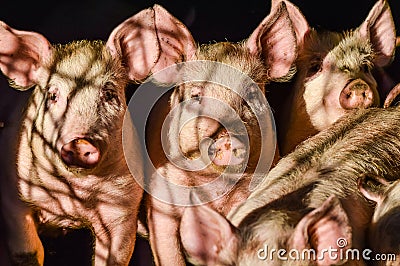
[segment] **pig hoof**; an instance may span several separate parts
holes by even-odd
[[[99,149],[92,144],[92,143],[85,139],[80,138],[72,141],[62,146],[61,151],[61,157],[63,161],[67,166],[72,167],[79,167],[83,168],[88,169],[95,167],[98,163],[100,159],[100,153]]]

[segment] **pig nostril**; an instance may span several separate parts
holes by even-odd
[[[346,85],[340,93],[339,100],[341,107],[345,109],[366,108],[370,107],[376,100],[374,96],[373,92],[369,85],[362,79],[355,79]]]
[[[63,145],[61,149],[61,158],[66,165],[70,167],[77,167],[89,169],[95,167],[98,163],[100,159],[100,152],[96,146],[95,146],[89,141],[85,139],[75,139],[70,142]]]

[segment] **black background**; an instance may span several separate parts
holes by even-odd
[[[192,33],[196,41],[203,43],[214,41],[239,41],[249,36],[253,30],[269,12],[271,2],[262,0],[248,0],[240,2],[223,0],[207,1],[152,1],[118,0],[86,1],[82,0],[56,1],[49,1],[37,0],[35,1],[2,1],[0,8],[0,19],[16,29],[29,30],[40,32],[53,43],[65,43],[75,39],[101,39],[106,40],[112,29],[125,19],[139,11],[156,3],[160,4],[185,24]],[[319,26],[326,29],[339,31],[359,26],[364,19],[375,2],[374,0],[342,0],[328,1],[306,0],[293,0],[292,2],[298,6],[307,19],[310,25],[315,27]],[[389,0],[396,26],[400,28],[400,2],[395,0]]]
[[[198,43],[206,43],[225,40],[234,42],[246,39],[269,12],[270,8],[270,2],[261,0],[248,0],[240,2],[232,1],[151,1],[119,0],[85,1],[81,0],[57,1],[14,1],[3,1],[0,5],[0,19],[15,29],[34,31],[41,33],[52,43],[66,43],[73,40],[82,39],[98,39],[107,40],[108,36],[117,25],[134,14],[157,3],[164,7],[187,26]],[[354,28],[361,24],[374,4],[375,0],[338,0],[332,1],[310,0],[291,0],[294,4],[298,6],[305,16],[310,26],[339,31]],[[46,265],[90,265],[90,241],[89,231],[70,232],[62,238],[42,237],[46,250]],[[397,30],[397,35],[400,35],[400,0],[389,0]],[[145,251],[137,250],[131,265],[147,265]],[[0,92],[8,86],[5,78],[0,77]],[[143,247],[140,243],[137,247]]]

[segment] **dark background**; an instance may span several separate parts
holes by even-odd
[[[180,20],[188,27],[196,41],[200,43],[207,43],[217,41],[240,41],[248,37],[270,10],[270,2],[266,0],[247,0],[240,2],[223,0],[205,1],[154,1],[116,0],[86,1],[82,0],[56,1],[43,1],[39,0],[31,1],[4,1],[0,4],[0,19],[15,29],[34,31],[41,33],[52,43],[66,43],[72,40],[81,39],[98,39],[107,40],[108,36],[117,25],[134,14],[157,3],[161,5]],[[354,28],[361,24],[374,4],[375,0],[338,0],[332,1],[310,0],[292,0],[292,2],[300,8],[311,26],[338,31]],[[88,230],[71,231],[62,237],[56,237],[42,236],[46,251],[46,265],[90,265],[90,235]],[[397,35],[400,35],[400,0],[389,0],[397,29]],[[148,255],[144,248],[136,251],[131,265],[149,265],[145,262]],[[0,77],[0,91],[8,86],[5,78]],[[139,240],[138,249],[144,247]]]
[[[2,1],[0,8],[0,19],[16,29],[30,30],[40,32],[53,43],[65,43],[75,39],[101,39],[106,40],[112,29],[125,19],[139,11],[156,3],[160,4],[184,23],[192,33],[196,41],[203,43],[214,41],[239,41],[248,37],[253,30],[270,11],[270,0],[248,0],[240,2],[224,0],[204,1],[155,1],[115,0],[87,1],[83,0],[55,1],[34,0],[36,1]],[[293,0],[303,13],[311,26],[319,26],[331,30],[340,30],[354,28],[360,25],[375,2],[374,0],[339,0],[331,1],[309,0]],[[396,0],[389,0],[396,26],[400,28],[400,3]]]

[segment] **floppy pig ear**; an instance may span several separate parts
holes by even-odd
[[[379,0],[373,7],[369,13],[365,21],[360,25],[359,30],[362,36],[366,38],[370,39],[374,50],[377,55],[374,61],[377,66],[384,66],[390,63],[393,59],[396,45],[396,37],[395,26],[390,8],[386,0]]]
[[[114,56],[120,56],[128,66],[129,76],[131,80],[143,80],[149,75],[176,63],[184,61],[195,54],[196,46],[191,34],[185,26],[162,7],[157,4],[150,8],[143,10],[125,21],[115,28],[111,34],[107,42],[107,46]]]
[[[331,247],[344,250],[350,248],[352,244],[352,236],[351,229],[347,215],[341,205],[339,201],[335,196],[330,196],[322,205],[322,206],[312,211],[301,219],[295,228],[294,232],[288,242],[289,249],[294,249],[300,251],[311,248],[316,251],[316,258],[323,254],[324,256],[322,260],[318,259],[318,265],[328,265],[337,264],[339,258],[334,259],[323,253],[325,249],[327,250]]]
[[[180,227],[181,241],[190,261],[197,265],[230,265],[234,261],[238,246],[238,236],[237,229],[224,217],[209,207],[201,205],[199,206],[186,208],[182,217]]]
[[[38,83],[38,70],[43,63],[50,59],[52,52],[52,46],[45,37],[38,33],[32,32],[15,30],[0,20],[0,69],[7,78],[8,76],[10,85],[18,89],[23,90],[29,89],[29,88]]]
[[[285,3],[281,2],[278,7],[272,8],[270,13],[254,31],[247,40],[246,45],[254,55],[262,56],[268,69],[268,76],[272,79],[278,79],[292,73],[292,66],[297,56],[297,49],[295,32],[288,14]]]

